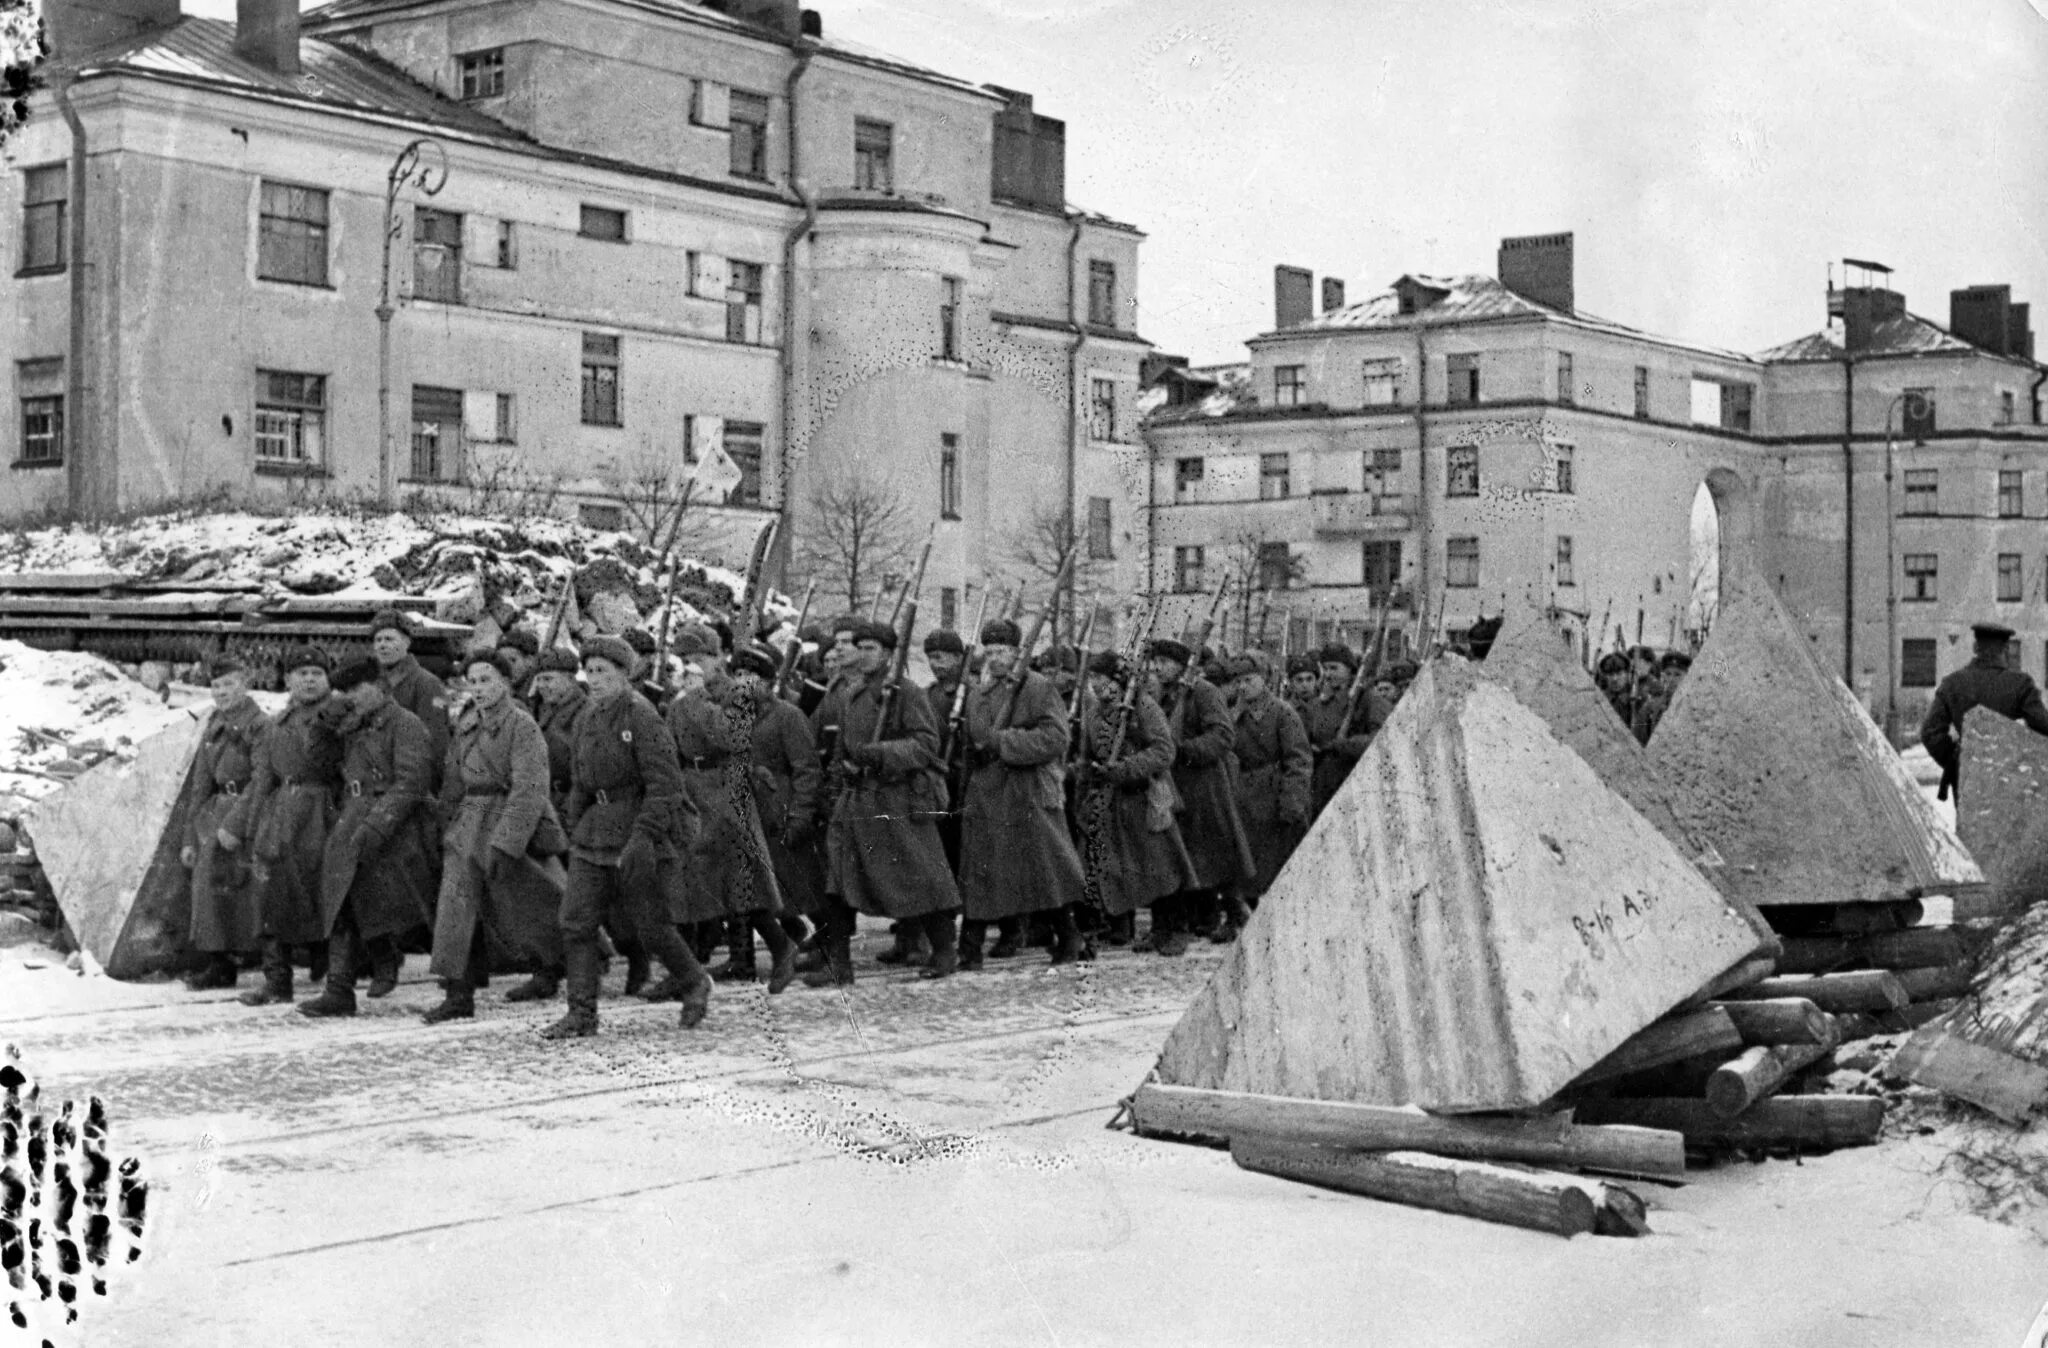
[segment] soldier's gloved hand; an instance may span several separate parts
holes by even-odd
[[[230,852],[237,850],[240,845],[240,839],[233,833],[224,828],[216,831],[216,840],[223,849]]]

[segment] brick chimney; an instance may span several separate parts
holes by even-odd
[[[1341,278],[1325,277],[1321,283],[1321,295],[1322,311],[1327,314],[1340,310],[1345,307],[1345,283]]]
[[[1313,274],[1307,269],[1279,264],[1274,271],[1275,315],[1275,328],[1283,329],[1299,326],[1308,322],[1315,316]]]
[[[1975,285],[1950,292],[1950,330],[1954,335],[1986,351],[1996,354],[2032,359],[2033,343],[2028,321],[2029,305],[2012,303],[2010,285]]]
[[[1497,275],[1501,283],[1512,292],[1530,301],[1567,314],[1574,312],[1574,234],[1567,232],[1556,234],[1503,238],[1497,252]]]
[[[1873,343],[1876,326],[1888,319],[1906,315],[1906,305],[1902,295],[1886,286],[1846,286],[1830,294],[1830,317],[1840,317],[1843,324],[1843,343],[1845,351],[1854,352],[1865,350]]]
[[[299,55],[300,21],[298,0],[238,0],[234,49],[238,55],[279,74],[296,75],[301,71]]]
[[[803,22],[799,0],[724,0],[708,7],[719,9],[736,19],[773,31],[786,38],[794,40],[803,33]]]
[[[46,0],[43,11],[54,56],[67,59],[136,35],[175,24],[180,17],[179,0]]]

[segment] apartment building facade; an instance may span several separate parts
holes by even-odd
[[[1896,293],[1872,284],[1831,292],[1831,327],[1755,356],[1672,341],[1587,315],[1573,303],[1570,235],[1503,241],[1498,276],[1406,277],[1361,303],[1311,308],[1307,275],[1283,268],[1276,278],[1276,328],[1250,341],[1248,363],[1215,392],[1216,376],[1182,371],[1147,420],[1153,522],[1150,575],[1190,616],[1219,579],[1233,582],[1237,636],[1300,647],[1335,635],[1358,643],[1385,623],[1404,637],[1435,623],[1453,634],[1517,601],[1553,608],[1591,649],[1626,641],[1681,647],[1706,618],[1719,554],[1695,526],[1695,505],[1711,478],[1726,510],[1741,507],[1753,552],[1825,659],[1880,712],[1914,724],[1935,678],[1967,658],[1967,624],[1990,614],[2029,634],[2025,667],[2046,674],[2048,613],[2042,611],[2044,444],[2025,311],[1999,286],[1956,293],[1961,336],[1908,314]],[[1885,508],[1887,443],[1895,471],[1893,508]],[[1843,382],[1848,369],[1856,390],[1845,427]],[[1947,481],[1954,512],[1941,504],[1936,481]]]
[[[234,25],[186,16],[150,0],[114,24],[103,10],[51,6],[62,69],[16,142],[0,208],[23,224],[6,339],[20,414],[0,511],[17,517],[66,504],[87,514],[203,495],[481,498],[541,495],[597,524],[631,526],[716,448],[732,459],[741,481],[692,528],[713,556],[742,549],[764,515],[780,512],[786,574],[824,479],[853,477],[899,500],[916,533],[935,537],[927,610],[938,616],[1009,565],[989,508],[1030,487],[1053,515],[1087,520],[1091,496],[1116,477],[1091,467],[1087,371],[1098,368],[1136,403],[1136,229],[1073,209],[1063,199],[1064,128],[1015,93],[979,86],[824,37],[818,16],[772,0],[648,7],[607,0],[343,0],[299,19],[291,0],[251,0]],[[1117,276],[1117,321],[1090,323],[1088,276]],[[1128,496],[1112,503],[1126,525],[1139,514]]]

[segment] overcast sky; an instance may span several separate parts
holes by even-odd
[[[2048,0],[1102,0],[813,0],[827,31],[966,78],[1033,92],[1039,111],[1067,122],[1069,198],[1145,229],[1139,300],[1143,335],[1200,363],[1241,358],[1243,339],[1272,326],[1271,266],[1283,261],[1344,278],[1355,300],[1409,271],[1492,273],[1501,235],[1575,231],[1579,306],[1603,317],[1706,344],[1752,351],[1822,327],[1828,263],[1849,255],[1888,263],[1914,311],[1945,324],[1950,288],[2007,281],[2048,325]],[[193,11],[232,17],[234,0],[186,0]]]

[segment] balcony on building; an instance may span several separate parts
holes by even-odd
[[[1403,533],[1412,528],[1412,519],[1408,511],[1406,497],[1400,494],[1361,492],[1318,492],[1311,497],[1311,517],[1314,530],[1318,537],[1360,537]]]

